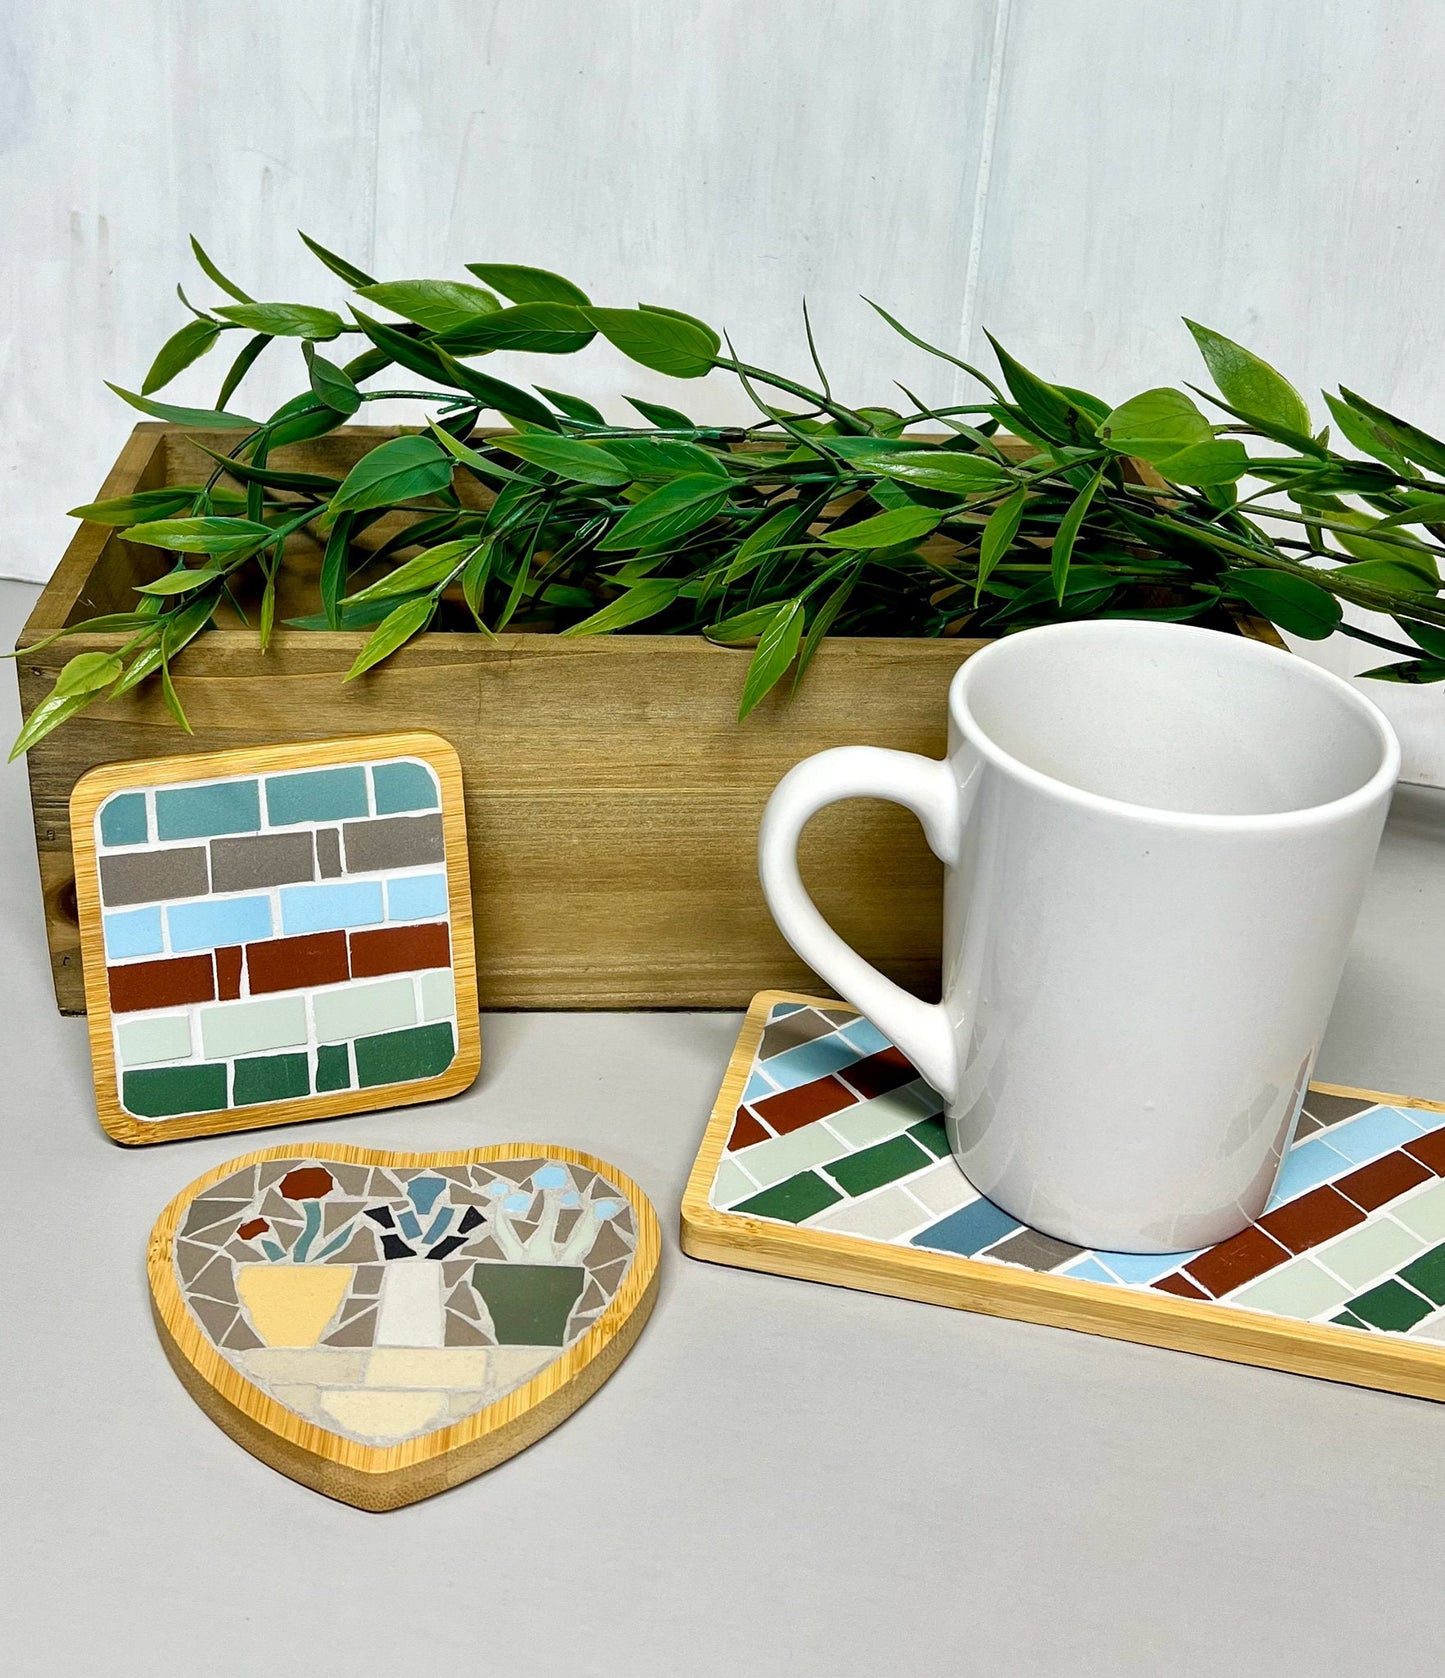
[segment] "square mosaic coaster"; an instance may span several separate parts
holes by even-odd
[[[1031,1229],[976,1192],[950,1156],[939,1098],[896,1047],[846,1004],[766,991],[752,1003],[681,1205],[683,1247],[693,1257],[1161,1345],[1438,1399],[1445,1398],[1445,1106],[1407,1098],[1312,1084],[1266,1212],[1244,1232],[1208,1250],[1146,1256],[1081,1249]]]
[[[449,1095],[473,1082],[480,1060],[469,876],[459,762],[451,746],[433,734],[409,733],[102,766],[80,779],[70,804],[92,1055],[101,1124],[118,1141],[138,1143],[352,1112]]]

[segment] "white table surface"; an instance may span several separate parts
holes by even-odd
[[[715,1267],[683,1258],[676,1246],[676,1205],[739,1023],[731,1013],[486,1015],[482,1079],[454,1102],[296,1128],[125,1151],[104,1138],[94,1114],[84,1021],[59,1017],[52,1000],[23,768],[0,775],[6,853],[0,876],[0,1030],[4,1031],[3,1502],[0,1506],[0,1671],[12,1678],[365,1678],[369,1675],[517,1674],[519,1678],[733,1678],[1057,1674],[1061,1678],[1384,1673],[1402,1678],[1445,1671],[1445,1407],[1050,1329]],[[309,1492],[251,1458],[205,1418],[171,1373],[150,1326],[143,1258],[150,1223],[171,1195],[212,1166],[257,1145],[330,1140],[420,1150],[535,1139],[588,1149],[614,1161],[654,1198],[666,1240],[659,1303],[632,1356],[574,1419],[503,1467],[442,1497],[383,1516],[363,1514]],[[1445,1098],[1445,794],[1400,791],[1318,1076]],[[0,635],[9,647],[36,591],[0,583]],[[9,676],[0,679],[7,742],[18,715]]]

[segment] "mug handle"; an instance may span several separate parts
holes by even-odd
[[[959,1089],[955,1034],[944,1005],[926,1003],[889,979],[861,957],[827,924],[807,893],[798,868],[797,848],[805,823],[824,806],[849,797],[880,798],[903,805],[919,818],[932,851],[949,867],[957,863],[962,813],[956,777],[949,763],[891,749],[859,746],[830,749],[802,761],[785,775],[768,800],[759,834],[759,868],[764,894],[775,921],[794,951],[846,1000],[855,1006],[910,1059],[930,1085],[951,1104]]]

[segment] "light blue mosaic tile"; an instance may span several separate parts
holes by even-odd
[[[387,918],[392,921],[416,921],[445,917],[448,906],[447,876],[443,871],[424,875],[406,876],[390,880],[386,886]]]
[[[172,950],[179,952],[203,950],[261,940],[272,936],[271,902],[268,896],[251,896],[241,898],[204,900],[168,906],[165,911]]]
[[[419,762],[394,762],[374,766],[372,772],[376,811],[377,816],[440,808],[440,797],[436,778],[430,768]]]
[[[1147,1254],[1098,1251],[1092,1255],[1106,1270],[1119,1280],[1129,1284],[1144,1284],[1152,1282],[1197,1258],[1204,1249],[1167,1254]]]
[[[336,930],[377,924],[383,920],[383,897],[381,881],[372,880],[319,885],[283,887],[280,894],[283,930],[288,935]]]
[[[812,1081],[857,1061],[859,1052],[840,1036],[835,1034],[822,1037],[770,1057],[767,1062],[768,1075],[779,1089],[790,1089]]]
[[[858,1054],[865,1057],[890,1047],[890,1042],[878,1029],[865,1019],[861,1018],[842,1030],[838,1035],[851,1044]]]
[[[130,911],[107,913],[103,918],[105,950],[108,958],[115,959],[159,954],[164,950],[160,907],[147,907]]]
[[[1291,1148],[1284,1160],[1268,1205],[1270,1209],[1295,1198],[1328,1179],[1344,1173],[1349,1167],[1344,1158],[1326,1145],[1322,1137],[1316,1136]]]
[[[800,1011],[804,1004],[789,1002],[774,1005],[769,1016],[769,1023],[786,1017],[791,1014]]]
[[[166,841],[255,832],[260,828],[259,786],[255,779],[159,789],[155,795],[157,838]]]
[[[1072,1278],[1118,1285],[1118,1279],[1100,1265],[1092,1255],[1087,1254],[1055,1273]]]
[[[1398,1109],[1379,1107],[1371,1109],[1329,1129],[1320,1139],[1352,1164],[1361,1165],[1418,1138],[1420,1129]]]
[[[761,1071],[755,1068],[751,1074],[742,1096],[742,1102],[751,1102],[778,1093],[777,1087],[770,1082]]]

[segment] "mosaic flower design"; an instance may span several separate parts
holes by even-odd
[[[1107,1287],[1153,1291],[1367,1333],[1445,1342],[1445,1113],[1310,1089],[1266,1213],[1240,1234],[1207,1250],[1147,1255],[1084,1250],[1029,1228],[975,1190],[951,1157],[939,1098],[897,1048],[850,1007],[789,1002],[772,1007],[709,1195],[715,1209],[862,1240],[943,1253],[1065,1276]]]
[[[635,1222],[625,1193],[587,1168],[541,1157],[464,1166],[393,1169],[297,1157],[251,1165],[221,1180],[191,1204],[174,1240],[173,1257],[181,1294],[208,1341],[247,1379],[309,1421],[372,1446],[397,1443],[470,1415],[523,1384],[598,1321],[629,1270],[635,1244]]]

